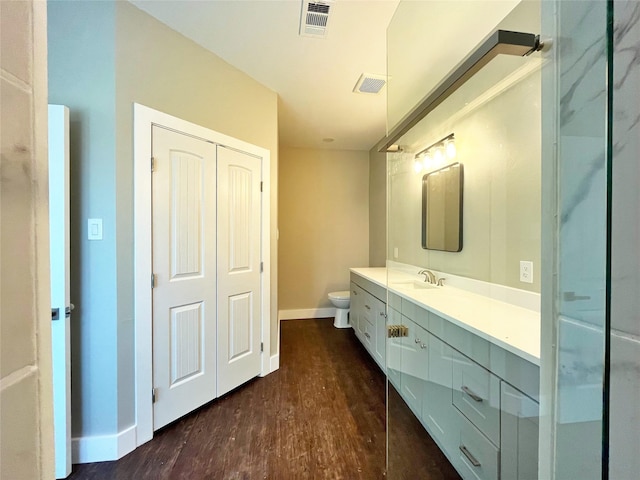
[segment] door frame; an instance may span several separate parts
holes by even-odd
[[[152,255],[151,181],[152,126],[157,125],[261,158],[261,178],[263,185],[261,204],[261,260],[264,266],[261,278],[261,340],[265,349],[261,354],[261,377],[270,373],[270,293],[270,154],[269,150],[248,143],[139,104],[133,103],[134,123],[134,271],[135,382],[136,446],[140,446],[153,438],[153,415],[152,392],[153,385],[152,354],[152,295],[151,291]]]

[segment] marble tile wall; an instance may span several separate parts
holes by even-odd
[[[568,2],[558,1],[556,5],[557,35],[557,90],[559,98],[557,164],[558,219],[557,256],[557,289],[552,293],[557,306],[557,374],[555,416],[555,478],[601,479],[602,423],[602,387],[604,379],[604,330],[606,314],[607,170],[606,143],[607,111],[606,2],[596,1]]]
[[[640,393],[640,188],[640,84],[640,3],[635,0],[615,0],[614,5],[614,53],[613,112],[613,150],[612,183],[613,191],[612,214],[611,341],[610,434],[610,479],[633,478],[640,469]]]

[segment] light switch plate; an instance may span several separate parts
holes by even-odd
[[[101,218],[91,218],[93,219],[88,219],[87,224],[87,236],[88,240],[103,240],[103,224]]]
[[[533,283],[533,262],[529,261],[520,261],[520,281],[526,283]]]

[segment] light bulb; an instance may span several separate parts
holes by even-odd
[[[444,156],[443,151],[441,147],[437,147],[434,154],[434,159],[436,164],[441,164],[444,160]]]
[[[422,169],[422,162],[418,159],[417,158],[414,162],[414,169],[416,173],[420,173]]]
[[[424,169],[427,170],[430,168],[431,168],[433,159],[430,153],[426,153],[423,158],[422,160]]]
[[[446,144],[445,148],[447,157],[451,159],[453,159],[456,155],[456,149],[455,142],[451,138]]]

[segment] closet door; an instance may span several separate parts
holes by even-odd
[[[153,377],[154,391],[153,424],[155,430],[182,416],[216,397],[216,236],[216,148],[214,144],[174,131],[154,126],[152,132],[153,171],[152,178],[152,217],[153,313]]]
[[[261,158],[218,145],[217,151],[218,179],[218,346],[217,351],[218,361],[217,394],[220,396],[259,374],[261,355],[261,304],[262,300],[261,283]]]

